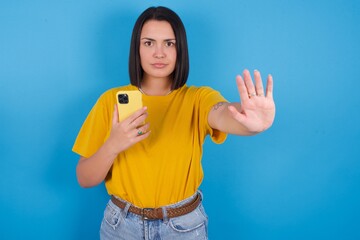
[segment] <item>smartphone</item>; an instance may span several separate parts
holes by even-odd
[[[124,120],[136,111],[143,107],[142,100],[142,95],[140,91],[136,90],[130,90],[128,91],[121,91],[117,92],[116,97],[118,109],[118,113],[119,121],[120,122]]]

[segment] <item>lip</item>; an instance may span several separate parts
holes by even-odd
[[[161,69],[162,68],[166,67],[168,65],[164,63],[154,63],[150,65],[154,66],[153,67]]]

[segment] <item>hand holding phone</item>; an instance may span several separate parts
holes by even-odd
[[[112,120],[112,128],[109,136],[107,142],[111,147],[113,153],[117,154],[127,149],[138,142],[143,140],[148,137],[150,133],[149,128],[149,123],[144,123],[147,116],[146,107],[142,107],[142,96],[141,92],[137,91],[120,91],[116,93],[116,106],[114,106],[114,112]]]

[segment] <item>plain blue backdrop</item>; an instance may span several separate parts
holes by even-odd
[[[203,159],[205,178],[201,187],[205,195],[204,203],[210,219],[209,239],[277,239],[360,239],[360,143],[360,95],[360,1],[333,0],[327,1],[243,0],[208,1],[202,0],[162,1],[136,0],[52,1],[46,0],[0,2],[0,177],[0,239],[97,239],[103,211],[108,198],[103,185],[90,189],[82,189],[76,182],[75,169],[78,156],[71,152],[72,145],[84,119],[99,95],[107,89],[128,83],[127,64],[131,31],[138,14],[151,5],[164,5],[173,9],[181,16],[187,30],[191,65],[188,85],[208,85],[218,90],[230,101],[239,101],[234,77],[245,69],[259,69],[264,77],[269,73],[273,74],[275,85],[274,95],[277,106],[277,115],[273,127],[265,133],[252,137],[229,136],[225,144],[216,145],[207,139]]]

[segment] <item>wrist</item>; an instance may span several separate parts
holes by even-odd
[[[105,142],[103,146],[106,152],[109,154],[113,155],[115,157],[123,150],[119,149],[119,145],[115,140],[111,138],[111,135]]]

